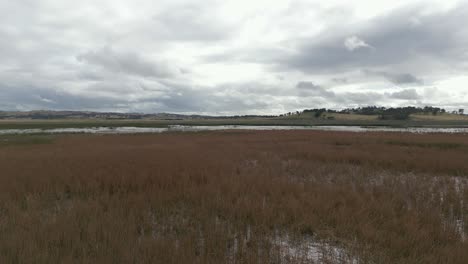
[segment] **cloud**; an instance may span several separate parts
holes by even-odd
[[[339,77],[336,77],[332,78],[332,80],[334,83],[345,84],[349,82],[347,78]]]
[[[353,51],[360,48],[371,48],[371,46],[361,39],[356,36],[352,36],[347,38],[346,38],[344,42],[344,46],[350,51]]]
[[[395,92],[388,94],[390,98],[404,100],[417,100],[421,99],[421,97],[417,92],[415,89],[406,89],[401,91]]]
[[[395,84],[422,84],[423,82],[422,80],[409,73],[399,74],[384,73],[384,76],[390,81]]]
[[[416,84],[424,84],[423,80],[409,73],[397,73],[381,71],[375,71],[367,69],[363,71],[365,75],[370,76],[381,76],[383,77],[392,83],[397,85]]]
[[[374,103],[385,98],[385,93],[363,92],[336,92],[331,89],[328,89],[310,82],[298,82],[295,88],[299,90],[299,95],[305,97],[311,97],[320,98],[322,103],[325,102],[334,107],[342,105],[369,105]]]
[[[302,81],[302,82],[297,83],[296,87],[300,92],[299,94],[302,96],[311,96],[328,98],[332,98],[336,96],[334,92],[330,91],[325,88],[315,84],[311,82],[306,82]]]
[[[340,95],[340,99],[337,103],[340,105],[363,106],[379,104],[385,99],[384,94],[380,93],[372,92],[345,92]]]
[[[105,47],[97,50],[84,53],[77,56],[78,61],[87,63],[94,66],[98,66],[112,72],[136,75],[147,77],[155,77],[164,78],[173,76],[178,73],[176,67],[171,67],[167,62],[153,62],[146,60],[135,52],[121,52],[123,53],[115,52],[111,47]]]
[[[217,12],[217,4],[209,1],[207,1],[207,5],[198,5],[194,4],[182,5],[177,5],[171,9],[167,9],[153,16],[151,26],[153,27],[150,32],[154,32],[155,36],[160,40],[183,41],[201,41],[205,42],[218,41],[228,38],[233,30],[235,30],[232,26],[224,22],[222,18],[218,17]]]
[[[125,102],[124,98],[120,99],[98,96],[96,95],[90,96],[75,94],[61,90],[56,90],[33,86],[23,87],[14,87],[5,85],[0,83],[0,108],[8,110],[38,110],[42,109],[63,110],[80,110],[84,109],[95,110],[119,110],[118,105]]]
[[[217,87],[198,87],[170,81],[161,81],[157,90],[153,85],[149,87],[143,84],[127,83],[100,83],[88,88],[91,90],[100,89],[92,94],[82,90],[78,93],[67,91],[34,86],[21,87],[15,86],[10,86],[0,83],[0,109],[9,110],[49,109],[54,110],[81,110],[85,109],[95,111],[141,112],[149,113],[160,112],[194,113],[209,114],[219,114],[223,115],[234,114],[262,113],[266,109],[275,109],[275,97],[267,95],[259,96],[263,92],[255,89],[245,89],[243,93],[233,93],[232,86],[228,85]]]
[[[265,1],[238,0],[230,1],[160,0],[157,5],[148,0],[123,1],[83,0],[73,5],[59,0],[0,1],[0,109],[65,109],[82,110],[205,113],[236,114],[241,113],[278,113],[313,107],[329,107],[340,108],[371,104],[389,105],[428,104],[458,108],[468,108],[468,99],[465,87],[468,69],[468,31],[462,26],[468,15],[468,4],[462,1],[371,1],[358,0],[348,3],[301,0]]]
[[[414,103],[414,101],[422,99],[422,96],[414,89],[406,89],[395,92],[356,92],[336,92],[331,89],[327,89],[311,82],[299,82],[295,88],[300,90],[300,95],[305,97],[309,96],[322,98],[322,101],[326,101],[335,107],[343,105],[363,106],[368,105],[375,105],[379,103],[388,102],[393,100],[400,101],[402,100]]]
[[[368,68],[375,70],[390,72],[396,66],[405,71],[410,70],[423,75],[438,72],[450,72],[457,68],[461,72],[464,66],[459,63],[466,60],[468,55],[468,32],[456,25],[468,15],[468,5],[464,4],[444,12],[423,14],[424,9],[420,6],[399,8],[383,16],[379,16],[356,24],[349,25],[345,23],[311,38],[301,39],[295,53],[283,53],[282,58],[271,63],[276,63],[279,69],[294,69],[309,74],[323,72],[327,73],[352,71],[353,69]],[[412,26],[415,20],[411,17],[417,17],[420,22],[419,26]],[[372,43],[372,48],[366,43]]]

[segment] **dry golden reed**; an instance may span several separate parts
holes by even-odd
[[[359,133],[311,131],[223,131],[217,132],[149,134],[145,135],[63,135],[42,144],[0,144],[0,263],[309,263],[313,261],[330,263],[468,263],[467,225],[468,221],[468,136],[460,134]],[[297,244],[315,241],[323,247],[322,255],[311,258],[307,250],[293,254],[284,237]]]

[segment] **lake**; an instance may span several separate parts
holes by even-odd
[[[101,127],[79,128],[66,128],[44,129],[0,129],[0,135],[25,134],[64,134],[77,133],[100,134],[128,134],[151,133],[174,132],[191,132],[210,131],[233,130],[303,130],[326,131],[368,132],[399,132],[422,133],[468,133],[468,127],[458,128],[446,128],[424,127],[411,127],[407,128],[385,127],[357,126],[254,126],[232,125],[204,126],[192,126],[175,125],[162,128],[142,127]]]

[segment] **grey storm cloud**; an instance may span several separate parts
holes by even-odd
[[[151,23],[155,34],[159,39],[163,39],[181,41],[217,41],[229,38],[230,34],[230,31],[234,30],[231,26],[215,20],[217,20],[216,9],[210,9],[210,6],[191,4],[193,5],[179,6],[172,10],[167,10],[153,16]]]
[[[340,95],[338,102],[342,104],[359,105],[357,106],[370,105],[374,105],[381,102],[385,99],[385,95],[380,93],[372,92],[347,92]]]
[[[335,92],[331,89],[322,87],[311,82],[306,82],[302,81],[302,82],[297,83],[296,88],[301,91],[298,93],[302,96],[318,97],[333,104],[371,105],[375,104],[377,102],[383,101],[387,99],[408,100],[418,100],[422,98],[415,89],[405,89],[400,91],[392,92],[380,92],[382,93],[374,92]]]
[[[395,92],[389,94],[387,95],[391,98],[405,100],[416,100],[421,99],[421,97],[417,92],[415,89],[406,89],[401,91]]]
[[[157,95],[151,92],[155,91],[142,85],[138,88],[147,95],[136,98],[126,96],[118,96],[120,92],[113,90],[109,90],[116,96],[109,96],[93,94],[76,94],[61,90],[30,86],[24,87],[14,87],[5,85],[0,82],[0,108],[4,109],[13,110],[47,109],[54,110],[82,110],[132,112],[168,112],[191,113],[208,113],[227,114],[235,112],[240,113],[248,113],[254,111],[258,111],[273,106],[260,97],[253,96],[248,100],[238,96],[230,94],[226,86],[223,93],[213,93],[210,87],[194,87],[183,84],[170,82],[161,81],[160,88]],[[113,84],[98,84],[97,87],[105,87],[106,85],[112,88]],[[132,87],[125,86],[120,88],[124,91],[132,89]],[[251,94],[258,94],[259,91],[251,91]]]
[[[113,72],[139,75],[145,77],[170,77],[176,74],[176,70],[171,68],[168,63],[161,62],[157,63],[146,60],[136,53],[121,53],[115,52],[112,48],[107,47],[84,53],[77,56],[77,60],[93,65],[99,66],[105,69]]]
[[[463,86],[468,77],[468,30],[463,26],[468,15],[468,3],[461,1],[448,8],[439,7],[437,1],[397,5],[374,12],[362,9],[365,0],[354,1],[348,5],[333,4],[329,7],[316,0],[289,0],[266,3],[248,0],[230,1],[160,0],[157,4],[149,0],[122,1],[85,0],[74,3],[57,0],[0,1],[0,110],[32,110],[36,109],[73,110],[240,114],[256,113],[269,114],[315,107],[341,108],[370,104],[392,105],[421,104],[446,105],[455,108],[468,108],[468,95]],[[372,12],[364,16],[358,16],[357,11]]]
[[[390,81],[395,84],[414,84],[422,83],[424,82],[420,79],[411,74],[407,73],[401,74],[396,74],[384,73],[384,76]]]
[[[365,69],[364,73],[369,76],[379,76],[383,77],[392,83],[397,85],[414,84],[423,84],[424,82],[423,80],[409,73],[394,73],[382,71],[374,71]]]
[[[74,110],[91,109],[95,110],[104,109],[115,109],[115,106],[126,102],[123,100],[117,100],[113,98],[94,96],[75,95],[62,90],[46,89],[45,88],[29,86],[25,87],[11,87],[0,83],[0,107],[11,110],[29,110],[33,109],[40,110],[46,109],[57,110]]]
[[[457,67],[461,58],[466,60],[468,55],[468,35],[464,27],[459,26],[468,14],[468,5],[464,4],[456,8],[442,13],[423,15],[421,6],[398,9],[382,17],[378,17],[360,24],[348,26],[339,25],[343,28],[332,29],[317,37],[300,40],[297,53],[285,54],[281,60],[277,62],[281,67],[294,68],[304,72],[329,72],[347,70],[358,68],[389,68],[399,64],[412,66],[421,61],[415,71],[426,72],[432,70],[423,62],[438,62],[449,63],[453,67]],[[389,76],[394,82],[405,82],[412,81],[410,76],[400,76]],[[413,22],[416,18],[418,23]]]
[[[311,82],[306,82],[302,81],[297,84],[296,87],[300,92],[300,95],[305,96],[312,96],[323,97],[329,99],[330,99],[336,96],[334,92],[330,91],[323,87],[315,84]]]

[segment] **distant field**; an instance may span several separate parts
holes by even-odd
[[[327,118],[331,117],[337,120],[341,120],[360,121],[374,121],[378,119],[378,116],[366,115],[350,114],[330,113],[326,113],[328,114],[324,114],[324,118]]]
[[[411,116],[411,117],[413,120],[432,121],[432,120],[439,121],[464,121],[468,122],[468,115],[464,115],[446,114],[432,115],[428,114],[424,115],[422,114],[416,114]]]
[[[315,263],[468,263],[468,162],[468,136],[463,134],[360,133],[309,131],[220,131],[212,132],[121,135],[0,136],[0,263]]]

